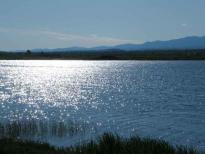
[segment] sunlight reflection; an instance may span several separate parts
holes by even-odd
[[[4,67],[4,69],[7,69],[6,82],[8,85],[3,86],[5,87],[4,92],[0,99],[4,101],[7,101],[12,98],[12,101],[15,101],[16,105],[22,106],[21,110],[16,110],[10,114],[15,119],[19,116],[18,118],[23,118],[24,114],[28,115],[32,115],[33,118],[38,116],[42,117],[47,118],[45,111],[49,110],[50,115],[55,117],[55,111],[59,110],[61,114],[59,114],[59,118],[64,118],[70,114],[63,115],[67,112],[60,111],[63,107],[69,109],[69,105],[73,110],[78,110],[80,103],[84,103],[82,100],[90,99],[87,97],[95,97],[95,94],[81,94],[90,92],[85,90],[89,85],[90,82],[92,84],[93,72],[99,72],[98,67],[94,67],[94,63],[86,61],[40,61],[14,61],[10,63],[8,67]],[[26,109],[23,109],[23,105],[26,105]],[[5,83],[3,80],[0,82]],[[15,69],[11,68],[15,66]]]

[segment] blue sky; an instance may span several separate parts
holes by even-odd
[[[0,0],[0,50],[30,49],[35,48],[54,48],[61,47],[82,46],[89,47],[103,45],[113,45],[125,43],[141,43],[146,41],[161,40],[168,40],[170,39],[196,35],[200,36],[205,35],[205,22],[204,18],[205,12],[205,0]]]

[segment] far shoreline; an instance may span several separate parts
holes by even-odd
[[[140,60],[138,61],[145,60],[167,60],[165,61],[172,60],[205,60],[205,49],[182,50],[144,50],[134,51],[116,50],[112,49],[114,50],[110,50],[88,51],[67,51],[61,52],[63,51],[55,52],[43,52],[45,51],[37,52],[33,52],[29,50],[22,52],[0,52],[0,60],[92,60],[96,61],[105,60]]]

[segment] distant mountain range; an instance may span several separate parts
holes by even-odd
[[[89,48],[81,47],[73,47],[65,48],[47,49],[32,49],[32,51],[36,51],[53,52],[62,51],[60,52],[73,51],[97,51],[113,49],[122,50],[127,50],[131,51],[136,50],[153,50],[172,49],[205,49],[205,36],[190,36],[192,37],[187,37],[165,41],[160,41],[146,42],[142,44],[124,44],[113,46],[101,46]]]

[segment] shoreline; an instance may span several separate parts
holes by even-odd
[[[0,60],[97,60],[95,61],[102,60],[205,60],[205,49],[196,49],[194,50],[160,50],[138,51],[128,51],[114,50],[86,51],[74,51],[60,52],[62,51],[56,52],[34,52],[30,51],[24,52],[1,52],[0,50]]]
[[[167,142],[162,140],[146,138],[141,138],[137,136],[135,136],[128,138],[123,138],[117,135],[114,135],[110,133],[105,133],[101,136],[95,141],[92,140],[85,144],[81,145],[72,146],[64,148],[59,148],[52,146],[47,143],[38,142],[32,141],[25,141],[13,138],[14,139],[10,139],[4,138],[5,139],[0,139],[0,153],[3,154],[8,154],[12,153],[19,154],[40,154],[38,153],[45,154],[100,154],[131,154],[135,153],[146,154],[198,154],[199,152],[195,149],[183,146],[173,146],[171,145]]]

